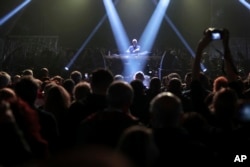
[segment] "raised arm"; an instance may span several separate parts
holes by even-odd
[[[196,52],[196,53],[193,66],[192,71],[192,76],[193,80],[197,80],[199,79],[200,69],[200,64],[202,56],[202,53],[203,51],[210,42],[211,41],[210,34],[207,32],[205,32],[203,37],[200,40],[197,47]]]
[[[232,59],[232,57],[229,45],[229,31],[226,29],[224,29],[223,32],[223,39],[222,43],[223,41],[224,53],[224,66],[226,74],[227,77],[230,82],[235,81],[238,79],[238,73]]]

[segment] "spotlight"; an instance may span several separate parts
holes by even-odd
[[[126,50],[127,50],[127,46],[129,45],[129,41],[126,33],[123,26],[118,14],[115,7],[115,4],[113,4],[112,0],[103,0],[104,5],[106,10],[113,33],[116,41],[116,43],[120,51],[123,52]],[[116,4],[118,2],[117,0]]]
[[[63,68],[67,71],[70,69],[67,67]]]
[[[30,0],[26,0],[14,9],[1,19],[0,20],[0,26],[1,26],[16,14],[27,5],[32,1]]]

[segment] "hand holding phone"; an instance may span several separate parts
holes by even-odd
[[[207,29],[204,31],[204,34],[209,36],[211,40],[222,40],[223,38],[223,30],[222,29],[214,28],[211,27]]]

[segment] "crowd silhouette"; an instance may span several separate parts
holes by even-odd
[[[62,167],[66,166],[117,167],[149,167],[190,165],[195,166],[234,165],[235,155],[250,155],[250,80],[249,76],[242,77],[238,73],[234,65],[229,45],[230,35],[228,29],[222,29],[223,39],[221,40],[224,52],[224,64],[223,75],[213,78],[200,71],[200,65],[204,49],[209,45],[212,40],[209,32],[205,33],[198,43],[194,60],[192,71],[186,73],[184,79],[177,73],[171,73],[160,78],[156,77],[150,78],[149,85],[144,85],[144,74],[140,72],[136,73],[132,81],[127,83],[121,75],[115,75],[106,69],[100,68],[93,70],[88,79],[84,77],[84,71],[72,71],[67,79],[59,75],[50,76],[49,69],[45,67],[40,70],[40,75],[34,76],[32,69],[24,69],[21,73],[12,76],[6,71],[0,71],[0,166],[6,167],[19,166],[54,166]],[[250,160],[246,160],[245,165]]]

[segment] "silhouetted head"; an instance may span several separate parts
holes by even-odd
[[[143,82],[145,80],[145,76],[143,72],[141,71],[137,71],[134,76],[134,79],[137,80],[141,80]]]
[[[89,83],[85,81],[81,81],[83,82],[78,83],[74,88],[73,92],[75,100],[82,100],[86,99],[86,97],[90,94],[91,94],[92,91]]]
[[[82,73],[79,71],[74,71],[72,73],[71,71],[70,78],[71,79],[75,82],[75,84],[79,83],[82,79]]]
[[[155,128],[177,127],[180,123],[180,118],[182,114],[183,111],[182,108],[181,100],[176,96],[172,93],[168,92],[163,92],[154,97],[153,99],[150,103],[150,110],[152,117],[152,127]]]
[[[144,126],[131,126],[124,131],[120,138],[120,140],[118,144],[118,150],[122,152],[124,154],[138,167],[152,167],[159,153],[157,148],[154,142],[152,131],[152,130]]]
[[[31,76],[23,76],[20,81],[15,84],[14,88],[16,93],[21,99],[25,101],[32,106],[33,106],[37,96],[37,92],[39,88],[39,84],[38,84],[37,80],[36,80]]]
[[[22,76],[33,76],[33,70],[31,69],[26,69],[22,72]]]
[[[7,72],[1,71],[0,72],[0,88],[3,88],[9,86],[11,83],[11,77]]]
[[[228,81],[226,77],[222,76],[218,77],[214,80],[213,85],[213,92],[219,91],[221,88],[225,88],[228,87]]]
[[[121,109],[124,107],[129,107],[132,103],[134,94],[133,89],[130,84],[127,83],[122,81],[114,81],[109,87],[107,91],[107,97],[108,105],[113,108],[116,108]]]
[[[3,88],[1,89],[0,90],[0,101],[8,101],[12,99],[15,99],[16,97],[16,93],[14,92],[15,91],[9,88]]]
[[[93,91],[93,93],[98,94],[106,94],[107,89],[109,86],[114,80],[113,74],[108,70],[100,68],[101,69],[97,69],[92,72],[92,76],[90,81],[91,87]]]

